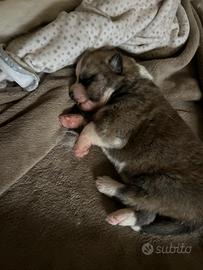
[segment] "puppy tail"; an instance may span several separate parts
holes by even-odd
[[[155,235],[166,235],[164,236],[171,235],[176,235],[189,234],[198,230],[202,226],[196,225],[189,225],[180,223],[176,221],[162,221],[158,222],[154,222],[148,225],[145,225],[141,227],[141,231],[139,232],[143,233]]]

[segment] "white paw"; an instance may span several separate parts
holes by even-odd
[[[101,176],[103,177],[98,177],[96,181],[96,186],[99,192],[100,192],[106,195],[111,197],[116,195],[117,192],[120,187],[121,189],[124,185],[114,180],[107,176]]]
[[[141,229],[141,227],[139,226],[131,226],[131,229],[137,232],[139,232]]]
[[[132,209],[128,208],[123,208],[125,209],[120,209],[114,212],[107,216],[106,220],[109,224],[113,225],[128,226],[134,226],[136,223],[137,219],[135,213]]]

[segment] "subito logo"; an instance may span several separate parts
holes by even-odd
[[[142,245],[142,248],[141,248],[144,255],[150,255],[154,252],[154,248],[152,244],[148,243],[146,243]]]

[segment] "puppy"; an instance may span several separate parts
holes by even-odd
[[[75,145],[74,150],[75,156],[81,158],[88,154],[91,146],[95,145],[101,147],[106,156],[115,166],[121,177],[122,183],[107,176],[97,177],[96,186],[99,191],[107,196],[117,198],[127,207],[114,212],[107,217],[107,222],[113,225],[130,226],[134,230],[147,233],[164,235],[188,233],[200,228],[203,223],[203,146],[201,142],[179,116],[162,95],[159,88],[153,82],[153,78],[144,67],[140,65],[132,58],[124,55],[114,50],[100,49],[85,54],[78,63],[76,70],[77,82],[70,88],[70,95],[82,111],[92,112],[92,119],[86,119],[80,114],[60,116],[61,123],[66,127],[71,128],[84,127]]]

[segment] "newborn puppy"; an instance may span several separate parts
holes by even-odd
[[[100,146],[108,158],[115,166],[123,182],[114,180],[107,176],[98,177],[96,184],[98,190],[110,197],[115,197],[128,207],[109,214],[107,221],[113,225],[130,226],[135,230],[155,234],[176,234],[187,233],[200,228],[203,223],[203,146],[201,142],[179,116],[162,95],[159,88],[154,84],[151,76],[144,67],[138,64],[134,59],[123,55],[114,50],[104,49],[86,53],[79,62],[76,69],[77,81],[71,88],[70,95],[82,110],[93,112],[92,121],[88,122],[82,115],[72,115],[62,116],[60,120],[65,127],[74,128],[85,125],[75,145],[74,150],[76,157],[82,157],[89,153],[90,146],[95,145]],[[166,217],[161,222],[156,216]]]

